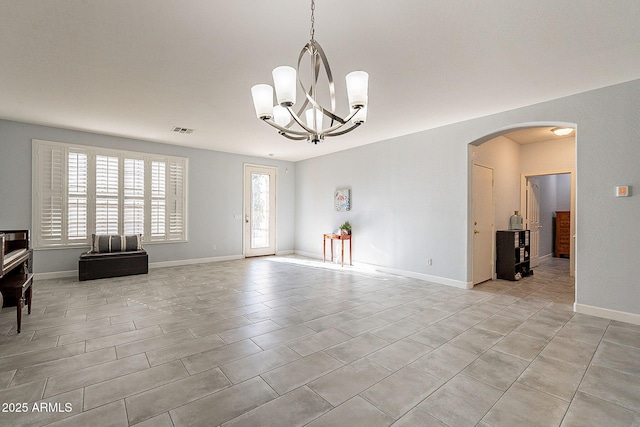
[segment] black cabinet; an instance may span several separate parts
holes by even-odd
[[[530,234],[529,230],[506,230],[504,231],[497,231],[496,238],[496,271],[498,279],[512,280],[518,280],[531,274],[530,263]]]

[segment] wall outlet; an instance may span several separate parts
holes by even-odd
[[[213,251],[217,250],[217,247],[214,243],[212,246],[212,250],[215,250]]]
[[[434,261],[430,258],[428,259],[427,260],[427,265],[431,266],[433,262]]]

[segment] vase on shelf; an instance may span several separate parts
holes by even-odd
[[[510,218],[509,225],[509,229],[512,230],[522,230],[523,228],[523,220],[521,215],[519,215],[518,211],[514,211],[514,216],[513,214]]]

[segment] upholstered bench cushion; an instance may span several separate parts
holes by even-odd
[[[92,234],[92,240],[91,253],[101,253],[124,252],[140,251],[143,250],[141,241],[142,239],[140,234],[126,235],[100,235]]]

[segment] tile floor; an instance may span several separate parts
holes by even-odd
[[[468,291],[397,276],[320,263],[315,260],[271,257],[153,270],[147,275],[83,282],[68,279],[35,281],[33,314],[24,317],[22,334],[15,334],[15,309],[4,308],[0,318],[0,426],[54,425],[61,426],[366,426],[640,426],[640,326],[572,313],[574,290],[566,259],[551,259],[535,270],[536,274],[519,282],[491,281]]]

